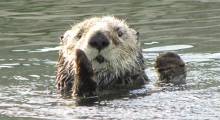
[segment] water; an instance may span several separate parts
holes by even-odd
[[[0,0],[0,88],[0,119],[24,120],[49,119],[63,119],[67,120],[72,119],[220,119],[220,51],[219,47],[220,43],[220,1],[216,0],[139,0],[122,0],[124,1],[112,0],[105,1],[99,0],[76,0],[72,1],[66,0],[49,0],[45,1],[25,0]],[[58,37],[73,24],[91,16],[110,15],[114,15],[127,20],[132,27],[139,31],[143,49],[143,53],[146,59],[148,66],[146,72],[152,81],[150,84],[141,89],[130,91],[130,94],[118,97],[114,96],[110,99],[105,99],[89,104],[78,103],[76,100],[60,98],[56,93],[55,82],[55,66],[58,55]],[[186,61],[188,74],[187,79],[187,90],[166,90],[162,92],[152,92],[151,90],[156,89],[153,84],[157,78],[153,67],[156,56],[163,51],[176,51]]]

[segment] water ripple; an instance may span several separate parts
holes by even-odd
[[[16,66],[19,66],[21,64],[19,63],[9,63],[11,64],[7,63],[9,64],[0,64],[0,69],[3,68],[12,68]]]
[[[165,46],[155,47],[151,48],[143,49],[144,52],[156,52],[167,51],[171,51],[185,49],[191,48],[194,46],[190,45],[168,45],[170,46]]]

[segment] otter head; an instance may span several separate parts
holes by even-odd
[[[68,67],[74,70],[75,49],[79,49],[83,51],[91,63],[93,67],[94,75],[94,80],[99,84],[107,84],[113,81],[112,80],[136,70],[137,71],[142,71],[144,67],[141,52],[140,46],[138,40],[138,32],[128,26],[125,21],[109,16],[105,16],[103,17],[96,17],[88,19],[82,22],[75,25],[69,30],[67,30],[61,38],[61,45],[62,47],[60,51],[60,56],[62,56],[63,62],[72,67]]]

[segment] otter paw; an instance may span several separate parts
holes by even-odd
[[[159,79],[157,83],[159,86],[172,85],[178,85],[185,84],[186,74],[186,70],[184,61],[181,58],[178,54],[172,52],[168,52],[163,54],[162,54],[157,57],[155,65],[155,70],[156,68],[159,78]]]
[[[90,96],[94,95],[97,86],[95,81],[92,79],[93,75],[93,71],[91,62],[90,62],[85,54],[82,50],[78,49],[76,49],[76,59],[75,61],[76,65],[76,69],[74,78],[73,89],[72,87],[73,92],[72,96],[80,96],[78,97],[86,96]]]

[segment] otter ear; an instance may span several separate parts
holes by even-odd
[[[63,44],[63,40],[64,36],[63,33],[59,38],[60,44]]]
[[[136,32],[137,40],[139,40],[139,34],[140,34],[137,30]]]
[[[139,38],[139,32],[137,31],[132,28],[130,28],[133,34],[136,35],[136,39],[138,42]]]

